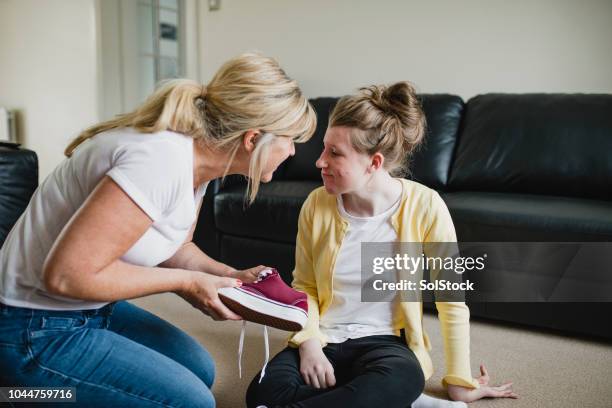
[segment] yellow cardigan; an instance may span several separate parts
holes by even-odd
[[[328,341],[319,328],[319,316],[325,313],[333,300],[332,284],[336,258],[349,224],[340,215],[337,209],[336,197],[327,193],[323,186],[310,193],[300,211],[296,244],[296,259],[292,286],[308,295],[308,320],[304,329],[291,335],[288,345],[296,347],[308,339],[317,338],[324,347]],[[392,216],[392,224],[401,242],[456,242],[456,235],[452,220],[445,203],[436,191],[413,181],[400,179],[404,185],[399,209]],[[443,338],[447,373],[442,380],[443,385],[453,384],[471,388],[478,388],[480,384],[471,376],[470,359],[469,310],[464,302],[436,302]],[[432,348],[422,323],[423,315],[421,302],[402,302],[401,308],[406,342],[419,361],[426,380],[433,374],[433,365],[428,352]]]

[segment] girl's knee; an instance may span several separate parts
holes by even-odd
[[[423,372],[418,361],[407,358],[397,358],[387,363],[389,369],[386,373],[385,385],[384,385],[386,393],[394,395],[403,400],[409,400],[413,401],[423,392],[425,385],[425,380]]]
[[[260,384],[260,374],[258,374],[251,382],[247,390],[246,397],[246,404],[248,408],[255,408],[261,406],[270,406],[285,405],[290,402],[291,396],[290,396],[293,385],[285,381],[287,379],[277,378],[273,378],[267,375],[265,376],[263,381]]]
[[[262,405],[263,401],[265,397],[264,393],[262,393],[262,388],[259,383],[259,375],[252,380],[247,389],[246,396],[245,395],[246,402],[246,406],[249,408],[253,407],[254,408],[258,406]]]

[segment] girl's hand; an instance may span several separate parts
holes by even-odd
[[[259,266],[243,270],[236,270],[231,273],[230,276],[238,279],[245,283],[251,283],[255,282],[258,278],[259,274],[262,270],[269,269],[273,269],[264,265],[259,265]]]
[[[300,373],[307,384],[317,389],[331,387],[336,384],[333,367],[323,352],[321,345],[318,339],[309,339],[302,343],[299,348],[300,358]]]
[[[504,384],[496,386],[489,385],[490,378],[487,370],[483,363],[480,366],[481,375],[477,380],[481,387],[477,389],[470,389],[465,387],[449,384],[448,387],[448,394],[451,399],[466,402],[472,402],[482,398],[490,397],[491,398],[518,398],[517,394],[512,391],[512,382],[508,382]]]
[[[180,296],[187,301],[194,307],[216,320],[242,320],[241,317],[233,312],[224,305],[218,297],[217,290],[222,287],[234,287],[239,286],[243,283],[235,278],[221,277],[201,272],[192,271],[191,278],[182,290],[175,292]]]

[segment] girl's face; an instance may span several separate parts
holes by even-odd
[[[341,126],[328,128],[324,140],[324,149],[316,163],[317,168],[320,168],[325,188],[328,193],[336,195],[357,191],[366,183],[370,176],[368,170],[371,164],[370,158],[365,154],[357,152],[352,146],[350,133],[351,128]]]
[[[275,137],[269,148],[268,160],[266,162],[262,174],[261,181],[266,183],[272,180],[273,174],[281,163],[285,161],[289,156],[293,156],[295,153],[295,147],[293,139],[290,137]]]

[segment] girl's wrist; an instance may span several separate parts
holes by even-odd
[[[315,338],[311,338],[302,342],[299,346],[299,351],[302,352],[310,352],[314,350],[319,351],[317,350],[322,350],[322,348],[319,340]]]

